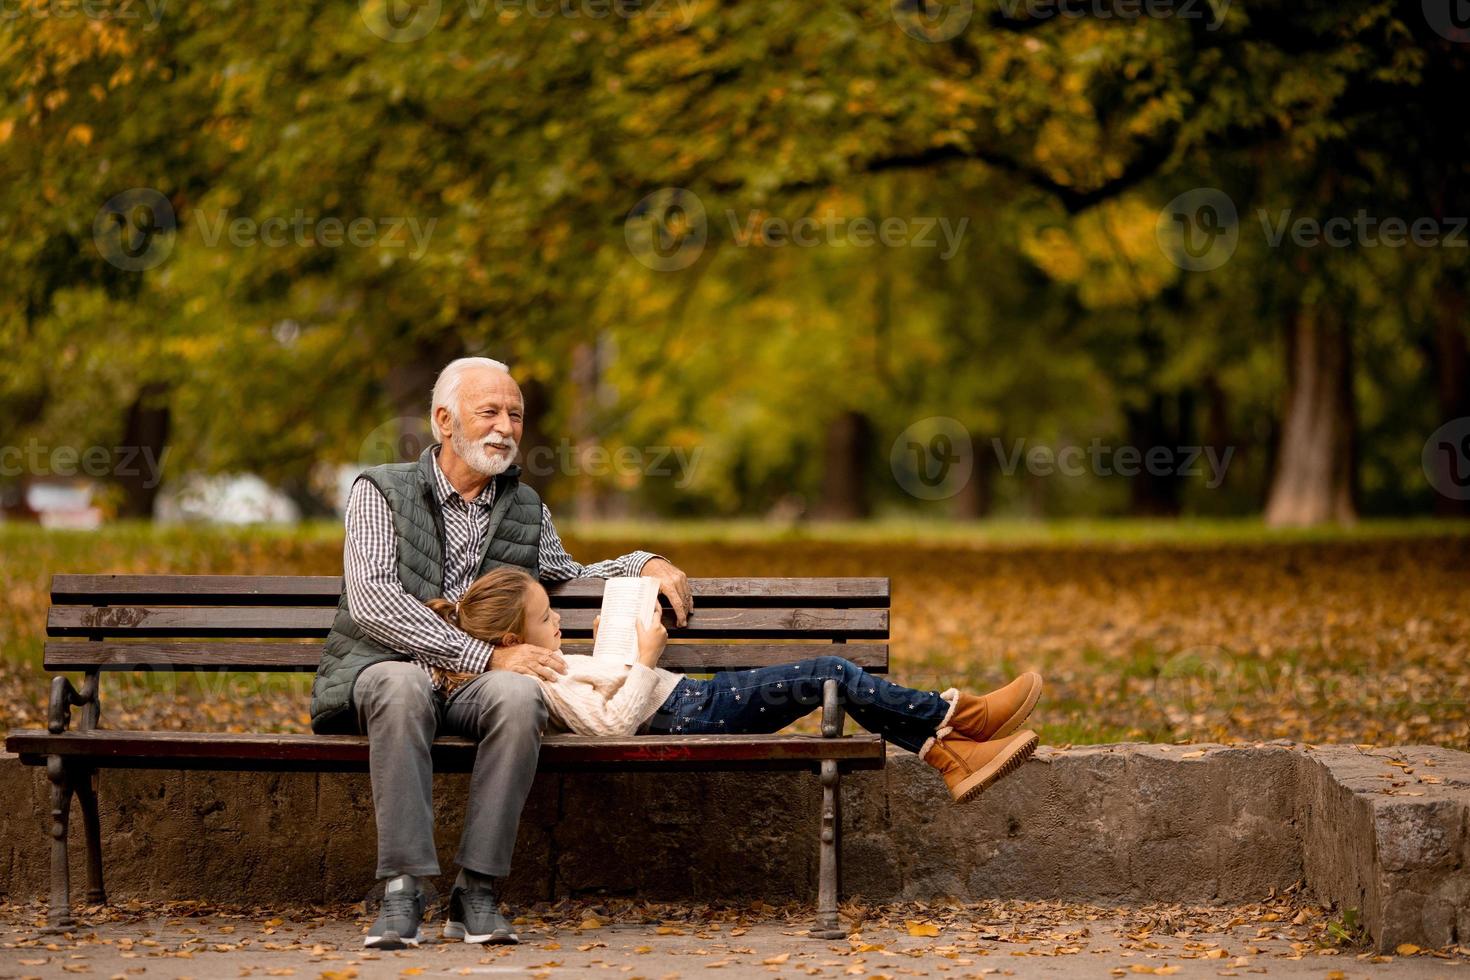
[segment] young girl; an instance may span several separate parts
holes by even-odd
[[[550,682],[539,679],[550,719],[561,728],[582,735],[775,733],[821,705],[824,680],[837,679],[845,709],[861,726],[922,757],[942,774],[955,801],[964,802],[1019,766],[1034,752],[1039,740],[1033,731],[1018,730],[1037,702],[1043,684],[1040,675],[1030,671],[989,695],[974,696],[952,688],[943,692],[915,690],[896,685],[839,657],[821,656],[777,666],[715,673],[710,680],[694,679],[657,667],[668,635],[657,621],[650,629],[639,628],[638,661],[629,667],[609,658],[565,654],[567,673]],[[450,623],[473,636],[501,645],[527,643],[558,651],[561,645],[560,618],[539,582],[521,570],[505,568],[489,572],[472,583],[457,603],[435,598],[427,605]],[[434,669],[436,685],[445,696],[475,675]]]

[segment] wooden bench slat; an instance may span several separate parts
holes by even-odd
[[[170,671],[197,670],[281,671],[311,672],[316,669],[321,653],[320,643],[210,643],[179,641],[170,643],[54,641],[45,644],[45,668],[49,670],[81,670],[97,667],[107,670],[147,670]],[[888,644],[878,643],[826,644],[816,643],[748,644],[691,643],[669,643],[659,664],[667,669],[695,673],[773,665],[826,654],[841,655],[872,672],[887,672]],[[591,643],[567,643],[562,648],[568,654],[591,654]]]
[[[77,636],[295,638],[324,638],[335,615],[335,609],[298,606],[275,607],[195,606],[52,606],[47,614],[49,636]],[[686,628],[675,628],[671,611],[665,609],[663,619],[672,636],[680,638],[820,639],[824,638],[887,639],[888,610],[880,608],[711,608],[696,606]],[[592,621],[599,610],[591,607],[562,610],[562,630],[565,635],[590,637]]]
[[[41,764],[47,755],[62,755],[84,763],[126,768],[278,770],[296,768],[318,771],[366,771],[369,741],[363,736],[202,732],[100,731],[52,735],[44,731],[11,730],[5,746],[28,764]],[[845,768],[881,768],[886,747],[880,735],[856,735],[827,740],[816,736],[779,734],[734,736],[717,735],[600,737],[549,735],[543,740],[539,768],[550,771],[604,768],[612,770],[667,769],[813,768],[823,759],[836,759]],[[435,770],[459,772],[471,769],[477,744],[465,738],[446,737],[435,740],[433,752]]]
[[[143,575],[135,574],[57,574],[52,577],[51,602],[57,605],[258,605],[335,606],[342,588],[342,576]],[[882,577],[846,578],[765,578],[694,578],[689,580],[697,604],[706,606],[817,605],[833,608],[885,608],[890,600],[890,580]],[[605,579],[576,579],[549,587],[558,607],[599,606]]]

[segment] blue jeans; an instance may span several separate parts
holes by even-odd
[[[911,752],[918,752],[947,713],[950,705],[936,692],[908,689],[868,673],[843,657],[821,656],[783,665],[737,671],[721,671],[707,681],[684,677],[644,727],[648,734],[735,734],[774,733],[821,706],[824,680],[837,679],[840,697],[847,712],[867,731],[879,734]]]

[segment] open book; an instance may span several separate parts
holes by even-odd
[[[636,624],[641,622],[645,627],[651,626],[660,616],[658,600],[659,581],[652,577],[622,576],[606,580],[593,656],[614,658],[628,667],[636,663],[638,655],[638,642]]]

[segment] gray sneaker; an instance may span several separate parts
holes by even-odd
[[[500,911],[498,898],[494,891],[481,885],[456,886],[451,891],[442,937],[448,939],[459,939],[471,944],[515,944],[519,942],[518,935]]]
[[[393,950],[419,946],[423,938],[421,923],[425,908],[425,896],[412,879],[405,881],[403,877],[390,880],[386,885],[379,914],[363,942],[365,948]]]

